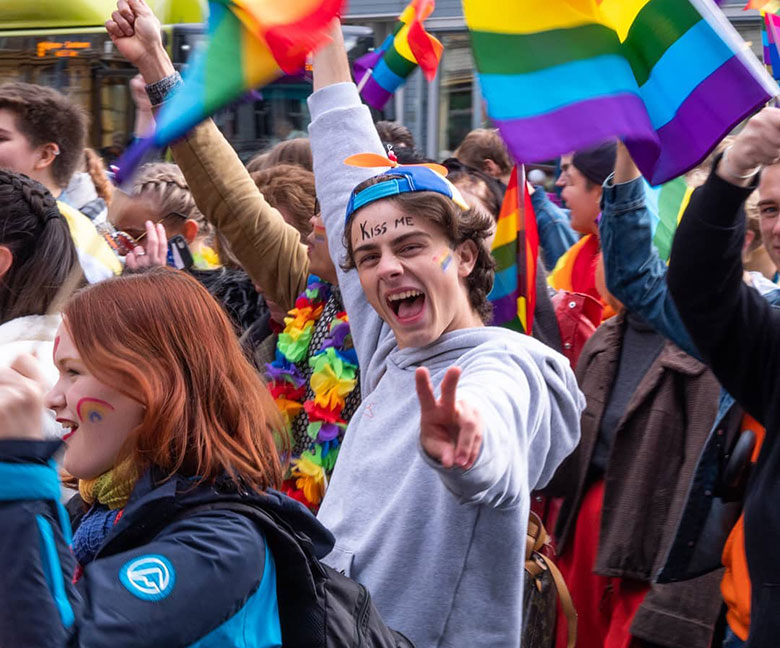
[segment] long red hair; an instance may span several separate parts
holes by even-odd
[[[76,294],[64,310],[64,321],[87,368],[94,376],[142,403],[146,408],[142,422],[132,435],[117,465],[131,455],[138,474],[153,465],[167,471],[170,478],[176,472],[210,482],[226,473],[240,486],[259,491],[280,485],[282,473],[275,439],[282,428],[281,416],[263,381],[244,357],[228,318],[213,297],[191,275],[167,268],[156,268],[141,273],[124,275],[89,286]]]

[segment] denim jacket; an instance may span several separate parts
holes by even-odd
[[[615,185],[610,176],[605,183],[602,198],[602,215],[599,225],[607,289],[631,311],[638,314],[658,331],[691,356],[701,358],[686,329],[668,290],[666,280],[667,266],[660,258],[652,243],[652,216],[646,205],[644,186],[641,178]],[[738,430],[742,416],[742,410],[725,390],[721,390],[717,417],[700,457],[689,491],[686,504],[665,564],[656,577],[659,583],[689,579],[721,567],[721,558],[724,544],[741,511],[741,502],[728,501],[719,496],[717,487],[721,469]],[[780,290],[764,280],[753,284],[772,305],[780,305]]]
[[[542,249],[545,268],[550,271],[555,267],[558,260],[579,238],[578,234],[572,229],[567,211],[560,208],[549,199],[543,187],[537,186],[531,196],[532,204],[536,217],[540,245]]]

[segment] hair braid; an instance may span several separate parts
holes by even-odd
[[[40,315],[50,312],[66,295],[60,294],[64,285],[72,276],[73,272],[80,272],[75,247],[71,239],[68,224],[59,212],[55,198],[43,185],[24,175],[0,170],[0,244],[12,253],[12,263],[0,281],[0,323],[26,315]]]
[[[202,236],[209,238],[213,232],[213,227],[199,210],[185,178],[178,166],[168,163],[153,163],[142,166],[135,180],[132,191],[133,196],[141,198],[149,202],[162,218],[173,211],[197,222]]]

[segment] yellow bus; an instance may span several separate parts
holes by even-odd
[[[116,0],[1,0],[0,5],[0,83],[16,80],[55,87],[81,105],[91,115],[90,144],[110,162],[132,137],[135,112],[128,82],[136,72],[117,52],[102,26],[116,6]],[[286,77],[219,113],[215,118],[223,132],[244,159],[282,138],[305,133],[308,117],[306,98],[311,90],[310,82],[302,77]],[[205,0],[147,0],[163,24],[166,46],[176,67],[182,71],[190,54],[203,39],[205,18],[207,9]],[[359,56],[373,44],[372,29],[359,27],[344,27],[352,56]]]

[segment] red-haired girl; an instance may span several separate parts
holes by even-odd
[[[279,414],[268,392],[242,354],[227,317],[206,290],[192,277],[164,267],[105,281],[78,292],[65,309],[54,347],[54,360],[60,375],[55,387],[44,397],[38,369],[31,356],[21,356],[12,367],[0,372],[0,646],[279,646],[281,639],[275,562],[263,533],[250,516],[212,505],[238,502],[261,508],[301,530],[327,553],[333,538],[302,506],[273,491],[282,475],[273,433],[280,428]],[[79,493],[85,504],[73,528],[59,501],[59,488],[53,456],[61,443],[44,441],[40,424],[43,405],[52,409],[66,430],[63,465],[79,482]]]

